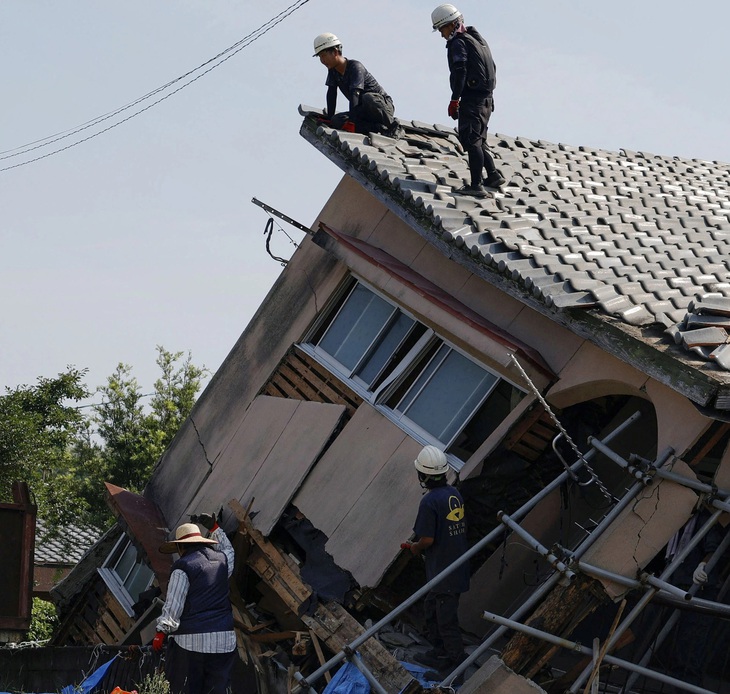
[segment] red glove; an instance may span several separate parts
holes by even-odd
[[[451,100],[448,107],[448,115],[453,119],[458,119],[459,104],[459,100]]]
[[[165,638],[166,638],[166,634],[162,632],[157,632],[154,637],[152,641],[152,647],[153,651],[158,652],[162,651]]]
[[[404,550],[410,550],[411,546],[411,543],[405,542],[403,543],[401,543],[400,548]]]
[[[342,130],[352,133],[356,132],[354,123],[350,121],[345,121],[345,122],[342,126]]]

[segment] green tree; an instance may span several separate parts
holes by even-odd
[[[32,600],[31,621],[30,627],[26,637],[28,641],[47,641],[52,637],[54,629],[58,624],[58,619],[56,607],[53,603],[34,597]]]
[[[145,396],[129,365],[120,363],[105,385],[97,389],[104,400],[93,407],[92,426],[86,430],[76,452],[77,459],[85,459],[84,469],[91,472],[85,483],[85,497],[93,512],[96,523],[109,518],[104,501],[105,495],[104,480],[138,493],[142,491],[159,459],[192,409],[207,369],[195,366],[189,352],[185,358],[183,352],[170,352],[158,345],[157,363],[162,373],[155,383],[147,411],[144,406]],[[101,443],[94,443],[94,435]]]
[[[11,501],[12,481],[22,480],[28,483],[38,506],[40,517],[46,519],[52,535],[70,523],[93,526],[102,529],[109,526],[113,520],[106,503],[105,480],[136,492],[142,491],[155,465],[191,411],[208,369],[194,366],[190,353],[170,352],[159,346],[156,362],[161,371],[148,404],[130,366],[120,363],[104,385],[96,390],[103,401],[84,411],[77,405],[91,394],[83,381],[87,371],[70,368],[55,379],[39,378],[36,386],[19,386],[0,397],[0,501]]]
[[[49,519],[53,525],[62,525],[86,511],[86,503],[75,493],[74,486],[76,475],[72,449],[85,419],[75,404],[90,396],[83,380],[87,371],[70,367],[55,378],[39,378],[36,385],[6,389],[6,394],[0,397],[0,501],[11,501],[12,481],[21,480],[28,482],[41,516]]]

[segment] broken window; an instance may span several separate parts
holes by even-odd
[[[98,571],[112,593],[130,616],[134,615],[133,605],[138,601],[141,593],[149,588],[154,577],[154,573],[143,561],[136,548],[126,535],[122,535],[104,564]]]
[[[444,448],[457,466],[474,452],[525,395],[523,391],[452,346],[433,331],[361,283],[352,281],[327,312],[303,347],[340,377],[345,378],[357,393],[418,439]]]

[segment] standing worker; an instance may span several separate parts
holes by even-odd
[[[314,54],[327,69],[326,119],[331,121],[332,127],[358,133],[377,133],[396,138],[400,137],[403,131],[394,116],[395,109],[391,98],[359,61],[345,58],[342,54],[342,43],[333,33],[323,33],[314,38]],[[349,111],[335,114],[338,88],[349,101]]]
[[[458,137],[468,156],[471,183],[455,190],[454,193],[482,198],[487,194],[483,186],[498,189],[506,182],[495,165],[487,144],[488,123],[494,107],[493,92],[496,85],[496,67],[488,44],[473,26],[465,26],[463,16],[453,4],[443,4],[434,9],[431,15],[433,29],[440,32],[446,43],[450,74],[451,100],[448,107],[448,116],[458,121]],[[483,169],[487,171],[487,178],[483,179]]]
[[[414,527],[415,543],[403,543],[415,557],[424,553],[427,582],[431,580],[468,550],[463,499],[458,490],[447,483],[446,474],[449,468],[445,454],[437,448],[429,445],[423,448],[414,462],[420,485],[428,490],[421,500]],[[418,659],[424,664],[434,668],[439,674],[445,676],[465,659],[462,636],[458,621],[458,606],[460,594],[468,590],[470,573],[468,562],[465,562],[429,590],[424,599],[425,635],[433,648]]]
[[[181,556],[173,563],[165,603],[157,623],[157,632],[152,643],[153,650],[160,652],[167,636],[171,634],[165,661],[165,673],[170,685],[171,694],[226,694],[229,687],[235,651],[236,641],[228,583],[234,567],[234,550],[224,531],[218,526],[215,514],[203,514],[193,518],[210,532],[211,538],[203,537],[196,523],[184,523],[176,529],[175,540],[162,544],[159,551],[168,554],[177,553]]]

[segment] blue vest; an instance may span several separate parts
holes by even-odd
[[[227,559],[223,553],[205,546],[181,557],[173,564],[172,570],[178,569],[184,571],[190,583],[177,633],[182,634],[207,633],[232,630],[234,625],[229,595]]]

